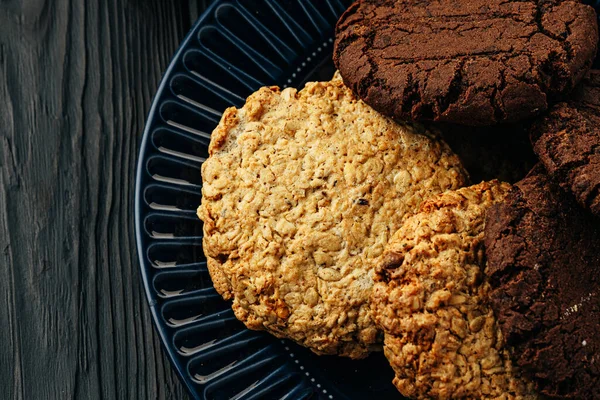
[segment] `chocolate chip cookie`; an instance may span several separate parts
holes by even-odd
[[[372,301],[376,322],[385,331],[384,352],[395,372],[394,384],[404,396],[417,399],[532,399],[538,398],[531,384],[512,363],[488,300],[490,286],[482,279],[485,264],[483,243],[485,214],[492,205],[501,201],[510,188],[509,184],[492,181],[444,193],[424,202],[418,213],[406,219],[403,225],[394,235],[386,248],[382,262],[377,266]]]
[[[365,357],[370,350],[381,347],[381,337],[372,319],[369,301],[372,285],[372,269],[392,233],[399,227],[404,216],[415,212],[422,201],[435,194],[463,186],[467,178],[459,160],[445,144],[421,128],[397,124],[357,99],[341,81],[335,79],[330,82],[309,83],[303,90],[263,88],[249,97],[242,109],[228,108],[212,135],[208,159],[202,166],[202,203],[197,213],[204,222],[203,248],[208,260],[208,267],[216,289],[226,299],[233,299],[234,314],[250,328],[266,330],[279,337],[292,339],[320,354],[337,354],[354,358]]]
[[[582,206],[592,211],[595,215],[600,216],[600,71],[591,71],[574,93],[569,101],[556,105],[547,116],[536,122],[532,128],[531,137],[535,151],[549,173],[566,190],[572,192]]]
[[[357,0],[339,20],[336,30],[334,61],[346,84],[366,102],[378,111],[401,120],[429,120],[451,122],[467,125],[485,125],[522,120],[546,110],[549,103],[559,99],[576,85],[589,69],[596,54],[598,31],[594,9],[577,1],[567,0],[533,0],[519,1],[489,0],[455,1],[445,0],[434,2],[415,0]]]
[[[491,209],[486,220],[485,241],[488,262],[487,273],[492,290],[490,296],[500,327],[508,345],[514,348],[513,358],[517,366],[528,372],[537,385],[540,393],[550,398],[587,399],[600,399],[600,342],[598,335],[600,328],[600,222],[579,206],[571,196],[552,181],[539,164],[527,177],[516,185],[503,202]]]

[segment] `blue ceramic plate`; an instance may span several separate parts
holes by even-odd
[[[247,96],[261,86],[272,85],[301,87],[307,80],[329,80],[334,72],[331,56],[334,23],[352,1],[344,0],[241,0],[237,1],[216,1],[203,15],[183,42],[163,78],[150,113],[143,138],[137,174],[136,205],[137,242],[143,278],[155,323],[165,349],[193,399],[362,399],[371,396],[380,399],[400,397],[391,383],[392,373],[381,353],[360,361],[317,356],[291,342],[279,340],[265,333],[250,331],[235,319],[229,302],[223,301],[213,288],[206,266],[201,244],[202,224],[194,213],[201,200],[200,164],[205,160],[211,132],[216,126],[224,109],[232,105],[242,106]]]
[[[185,39],[166,72],[156,95],[144,133],[137,171],[135,209],[136,238],[143,279],[153,318],[165,350],[193,399],[399,399],[399,394],[391,384],[392,372],[382,354],[375,354],[362,361],[317,356],[291,342],[279,340],[265,333],[250,331],[235,319],[229,302],[224,302],[212,287],[202,249],[202,225],[194,213],[201,200],[200,166],[206,157],[211,133],[226,107],[242,106],[247,96],[261,86],[270,85],[301,87],[308,80],[328,80],[334,71],[331,59],[334,26],[338,18],[352,0],[230,0],[214,2],[198,21]]]

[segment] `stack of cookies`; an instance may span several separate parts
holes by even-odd
[[[600,72],[590,71],[599,41],[594,9],[572,0],[443,0],[432,2],[412,0],[358,0],[346,11],[337,25],[334,61],[339,71],[331,81],[310,83],[302,90],[265,87],[250,96],[242,108],[228,108],[212,135],[208,160],[202,165],[203,199],[197,213],[204,223],[203,247],[216,290],[231,303],[236,316],[251,329],[266,330],[278,337],[291,339],[317,353],[359,358],[382,349],[395,373],[394,383],[404,397],[419,399],[600,399],[600,344],[595,336],[600,326]]]

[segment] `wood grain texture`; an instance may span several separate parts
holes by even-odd
[[[133,201],[135,168],[144,122],[161,75],[185,34],[208,2],[196,0],[2,0],[0,4],[0,399],[180,399],[186,396],[161,349],[151,321],[138,270],[133,223]]]

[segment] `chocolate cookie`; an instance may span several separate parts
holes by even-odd
[[[337,23],[334,61],[346,84],[367,103],[380,112],[404,120],[428,120],[452,122],[468,125],[484,125],[521,120],[545,110],[549,103],[573,88],[590,68],[597,49],[598,28],[593,8],[571,0],[536,1],[466,0],[428,2],[417,0],[359,0],[350,7]]]
[[[596,215],[600,217],[600,71],[591,71],[569,101],[556,105],[547,116],[533,125],[531,133],[531,138],[534,145],[534,149],[547,170],[560,184],[566,190],[572,192],[582,206],[589,209]]]
[[[525,179],[516,184],[504,201],[490,210],[486,219],[485,238],[489,282],[493,289],[490,296],[493,307],[507,344],[514,348],[513,357],[515,363],[529,373],[538,386],[539,392],[551,398],[600,399],[600,339],[598,335],[600,328],[600,222],[579,206],[569,193],[565,192],[551,180],[540,164]]]
[[[537,162],[537,158],[533,152],[529,139],[528,128],[525,124],[517,123],[515,124],[504,124],[488,127],[470,127],[453,124],[437,124],[437,128],[441,131],[441,135],[459,157],[474,183],[496,179],[506,182],[513,183],[523,179]]]

